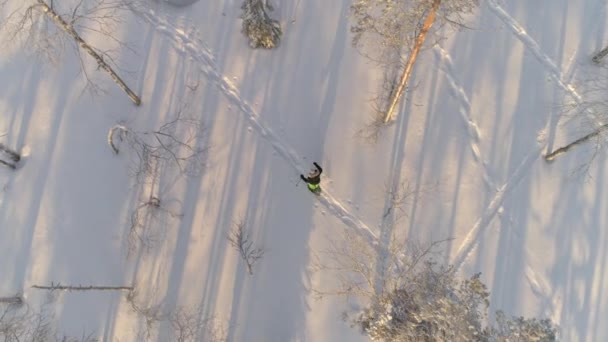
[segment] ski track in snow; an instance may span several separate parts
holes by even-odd
[[[545,53],[542,50],[538,43],[531,37],[527,33],[523,27],[512,17],[494,0],[488,0],[487,2],[490,9],[514,34],[537,59],[549,73],[549,77],[572,98],[577,105],[582,103],[583,99],[574,86],[566,80],[566,78],[552,59]],[[588,116],[595,121],[596,125],[600,126],[603,124],[597,117],[597,115],[588,109],[584,109]]]
[[[487,188],[493,191],[498,191],[498,187],[489,172],[489,163],[485,160],[481,154],[480,144],[481,138],[481,134],[478,126],[470,114],[471,110],[470,102],[460,82],[456,79],[452,60],[449,54],[439,46],[435,45],[434,50],[437,57],[444,64],[445,70],[442,70],[446,76],[452,94],[459,103],[458,112],[464,124],[470,140],[470,147],[475,161],[481,164],[483,175],[483,180]]]
[[[488,164],[481,156],[479,145],[481,135],[477,125],[470,115],[470,103],[462,88],[453,76],[453,68],[450,56],[442,48],[435,47],[439,59],[443,61],[446,68],[445,73],[453,94],[459,102],[459,112],[471,141],[471,150],[476,161],[480,163],[483,169],[484,183],[497,192],[483,213],[470,230],[455,255],[453,264],[458,270],[468,258],[479,242],[481,237],[501,207],[505,199],[527,175],[535,161],[539,159],[544,146],[537,148],[527,155],[515,171],[503,185],[498,188],[488,172]],[[216,83],[219,89],[237,106],[254,129],[288,162],[299,172],[305,169],[298,154],[284,142],[263,122],[253,108],[241,97],[235,85],[218,71],[214,57],[204,42],[192,40],[184,31],[173,26],[165,20],[155,15],[154,11],[149,9],[135,9],[134,11],[161,33],[173,41],[176,49],[188,55],[200,64],[201,69],[211,81]],[[567,82],[554,62],[542,51],[540,47],[511,16],[507,13],[493,0],[488,0],[489,7],[513,32],[549,72],[551,78],[577,102],[583,100],[575,88]],[[323,192],[318,199],[331,213],[374,245],[378,245],[378,236],[363,222],[352,214],[328,192]],[[549,295],[546,278],[526,263],[525,275],[534,293],[545,297]]]
[[[459,269],[479,242],[481,237],[488,226],[501,207],[505,199],[527,175],[533,164],[541,155],[542,148],[537,148],[525,157],[523,161],[505,183],[498,190],[481,216],[470,230],[461,244],[454,258],[453,264],[456,269]]]
[[[454,257],[454,267],[459,269],[467,259],[478,244],[483,234],[499,210],[505,199],[528,174],[534,162],[540,158],[547,142],[543,142],[541,147],[531,151],[504,184],[498,190],[480,217],[469,231]],[[582,98],[573,85],[566,81],[564,76],[555,63],[548,55],[544,53],[538,43],[526,33],[523,27],[493,0],[488,0],[487,2],[491,11],[507,26],[524,45],[527,50],[531,51],[538,61],[549,72],[549,77],[577,103],[582,103]],[[525,270],[525,275],[534,293],[545,298],[550,298],[551,294],[550,289],[547,284],[550,284],[543,275],[537,272],[526,261]],[[546,131],[550,123],[549,121],[541,131]]]
[[[526,49],[532,52],[537,59],[549,72],[549,77],[553,80],[578,103],[583,99],[578,93],[573,85],[566,82],[561,71],[549,56],[543,52],[538,43],[526,33],[525,29],[499,5],[497,4],[495,0],[488,0],[487,2],[491,11],[507,26],[524,45]]]
[[[237,88],[229,79],[220,73],[213,56],[210,50],[203,41],[195,41],[188,36],[184,30],[175,27],[166,20],[157,16],[153,10],[141,8],[132,8],[134,12],[151,25],[159,32],[169,38],[174,43],[174,47],[179,51],[186,54],[200,64],[201,69],[212,83],[213,81],[229,100],[240,109],[249,123],[257,132],[264,139],[299,173],[305,173],[305,169],[302,165],[302,158],[285,142],[264,123],[254,109],[241,97]],[[337,200],[324,190],[318,199],[328,210],[345,224],[353,229],[373,245],[377,245],[377,236],[366,224],[352,214]]]

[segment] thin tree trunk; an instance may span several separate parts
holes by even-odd
[[[72,37],[87,53],[93,57],[101,68],[110,74],[110,76],[115,83],[125,92],[136,105],[140,105],[141,101],[140,99],[126,84],[117,74],[91,46],[87,44],[73,28],[50,7],[46,4],[44,0],[36,0],[41,5],[43,12],[53,20],[61,29]]]
[[[67,286],[56,284],[51,283],[51,285],[49,286],[33,285],[32,288],[46,290],[60,290],[77,291],[100,290],[105,290],[132,291],[134,287],[128,286],[79,286],[81,285],[75,286]]]
[[[583,137],[578,139],[573,142],[554,151],[544,156],[546,161],[552,161],[558,156],[567,152],[572,148],[583,143],[596,136],[608,129],[608,124],[603,124],[605,125],[600,126],[597,130]]]
[[[409,79],[413,70],[413,65],[414,65],[420,50],[426,38],[426,36],[434,22],[436,13],[442,0],[434,0],[434,1],[427,16],[420,32],[416,38],[413,50],[407,62],[399,84],[396,90],[393,94],[389,102],[390,104],[384,118],[384,124],[388,123],[391,119],[393,113]]]

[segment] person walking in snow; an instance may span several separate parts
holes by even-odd
[[[301,174],[301,179],[305,182],[306,182],[310,191],[318,195],[321,191],[320,182],[320,175],[321,175],[323,171],[321,167],[315,162],[313,162],[315,169],[311,170],[308,175],[308,177],[305,177],[305,176]]]

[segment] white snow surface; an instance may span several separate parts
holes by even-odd
[[[387,186],[407,181],[417,189],[432,189],[409,205],[407,216],[392,228],[409,237],[428,240],[450,237],[445,261],[456,265],[463,276],[479,272],[491,291],[491,311],[502,309],[508,314],[552,318],[560,327],[563,341],[608,341],[608,325],[602,323],[608,314],[606,246],[607,198],[602,189],[607,175],[605,153],[598,154],[584,181],[570,173],[583,161],[576,149],[548,165],[541,156],[575,137],[559,105],[563,99],[585,99],[576,88],[582,71],[594,68],[589,58],[608,43],[605,0],[484,1],[468,24],[473,30],[450,31],[450,38],[423,52],[417,61],[409,92],[394,121],[375,145],[358,139],[357,132],[369,121],[370,101],[379,85],[381,70],[351,47],[347,0],[275,0],[272,16],[280,21],[284,32],[280,47],[270,51],[250,49],[240,30],[240,1],[200,1],[180,8],[163,1],[141,1],[119,29],[122,37],[132,43],[135,53],[126,52],[117,59],[127,72],[125,79],[142,98],[142,105],[136,108],[86,54],[82,55],[93,79],[107,91],[96,96],[82,91],[85,83],[77,58],[69,49],[56,64],[43,64],[18,46],[7,46],[0,55],[0,140],[25,154],[17,171],[0,168],[0,297],[21,293],[32,308],[47,300],[45,293],[31,286],[54,284],[77,285],[135,286],[146,303],[170,309],[179,306],[201,306],[204,314],[226,322],[229,341],[364,341],[368,339],[340,319],[349,306],[343,298],[314,299],[310,288],[335,285],[335,277],[311,273],[312,253],[326,246],[328,236],[339,236],[346,229],[384,244],[390,232],[383,221]],[[107,130],[119,122],[142,131],[153,128],[180,110],[205,122],[205,142],[210,148],[202,175],[190,177],[168,172],[160,180],[159,195],[180,217],[164,221],[156,247],[127,257],[127,237],[130,215],[141,199],[142,190],[129,174],[129,154],[114,155],[106,143]],[[76,336],[91,333],[103,341],[137,341],[143,323],[132,311],[122,292],[62,292],[49,303],[60,332]],[[234,223],[243,220],[266,253],[251,277],[226,238]],[[316,199],[298,179],[317,161],[323,166],[323,197]],[[109,44],[102,36],[88,35],[91,45]]]

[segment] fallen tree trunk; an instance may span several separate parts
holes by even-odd
[[[58,27],[73,38],[79,46],[95,59],[99,67],[109,73],[112,79],[129,97],[136,105],[140,105],[142,100],[131,90],[112,68],[112,67],[105,62],[102,56],[97,53],[91,46],[84,41],[71,25],[70,25],[59,15],[43,0],[37,0],[38,4],[41,6],[42,10],[47,16],[53,20]]]
[[[10,304],[15,305],[19,305],[23,303],[23,300],[21,296],[14,296],[12,297],[0,297],[0,303]]]
[[[71,285],[64,285],[51,283],[51,286],[39,285],[33,285],[32,288],[44,290],[48,290],[55,291],[53,290],[72,291],[89,291],[93,290],[102,291],[132,291],[134,287],[130,286],[83,286],[79,285],[75,286]]]
[[[571,149],[576,146],[584,143],[592,138],[597,136],[604,131],[608,129],[608,124],[604,124],[597,129],[595,131],[568,144],[567,145],[557,149],[549,154],[545,155],[545,161],[552,161],[558,156],[567,152]]]
[[[608,47],[605,48],[599,52],[592,58],[593,62],[599,64],[603,58],[607,55],[608,55]]]
[[[392,95],[389,101],[390,104],[387,110],[383,121],[385,124],[389,122],[403,92],[413,70],[413,65],[414,65],[427,34],[434,23],[436,13],[442,0],[434,0],[420,32],[416,38],[413,50],[407,62],[396,91]]]

